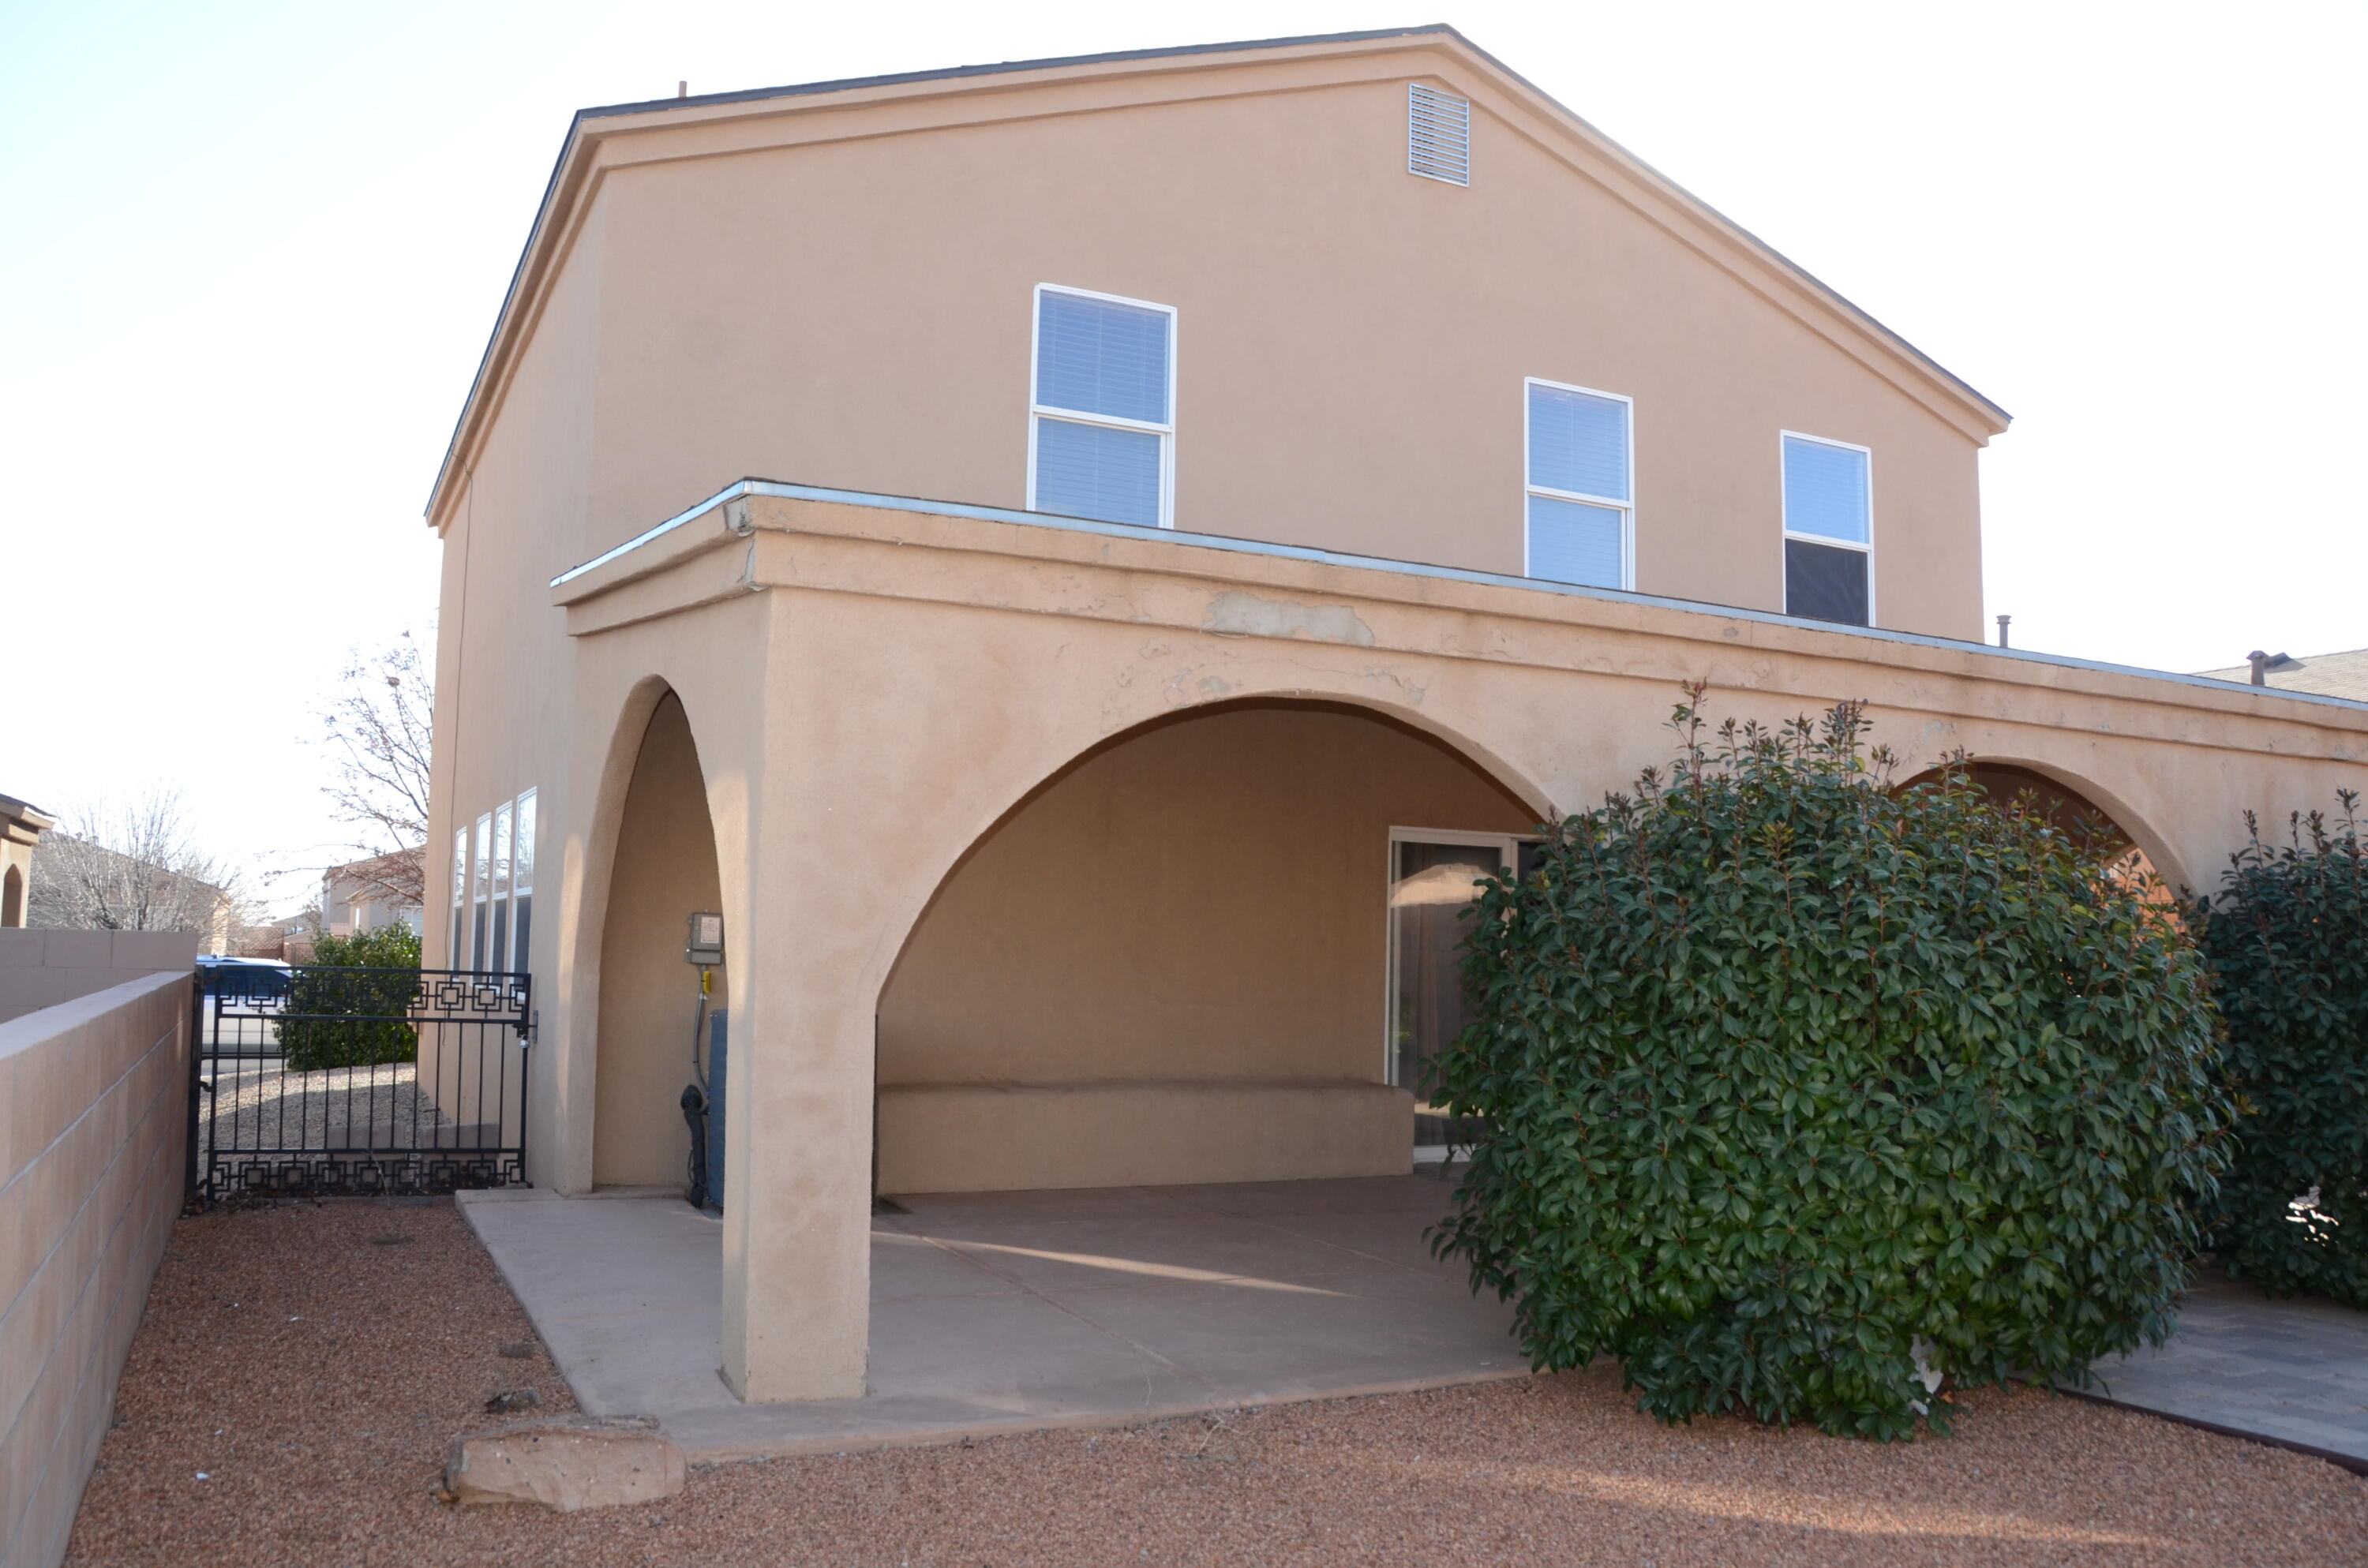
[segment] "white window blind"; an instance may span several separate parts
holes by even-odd
[[[1873,625],[1871,453],[1862,447],[1786,432],[1782,437],[1782,522],[1787,614],[1856,625]]]
[[[1528,575],[1544,579],[1622,589],[1633,585],[1632,403],[1625,397],[1531,379],[1526,383],[1527,451],[1526,527]]]
[[[1030,464],[1029,509],[1145,526],[1171,526],[1175,311],[1170,307],[1042,285],[1037,290]]]
[[[1408,85],[1408,171],[1413,175],[1468,187],[1470,176],[1469,101],[1419,84]]]

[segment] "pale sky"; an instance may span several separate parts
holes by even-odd
[[[956,64],[1444,21],[1900,333],[2017,416],[1982,459],[1987,607],[2013,614],[2018,646],[2175,670],[2231,665],[2254,646],[2299,654],[2368,645],[2362,490],[2344,476],[2362,453],[2368,2],[2263,5],[1476,4],[1408,14],[1335,4],[733,5],[723,0],[303,4],[0,0],[0,790],[46,806],[177,783],[213,849],[260,868],[333,858],[314,717],[346,654],[433,617],[438,550],[419,512],[573,109],[619,101]]]

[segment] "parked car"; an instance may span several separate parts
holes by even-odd
[[[211,995],[245,999],[264,999],[288,996],[290,986],[290,966],[282,961],[227,955],[199,954],[196,960],[198,973]]]

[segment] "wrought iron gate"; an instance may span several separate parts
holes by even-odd
[[[194,1202],[268,1197],[422,1194],[524,1184],[524,1123],[532,1017],[529,977],[523,973],[346,968],[200,965],[194,986],[188,1187]]]

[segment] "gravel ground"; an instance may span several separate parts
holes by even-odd
[[[432,1498],[448,1439],[495,1422],[482,1403],[504,1390],[536,1389],[548,1414],[573,1404],[495,1269],[450,1205],[349,1202],[210,1216],[180,1222],[148,1308],[68,1557],[78,1564],[604,1564],[1520,1563],[1719,1564],[1808,1563],[2338,1564],[2368,1562],[2368,1483],[2315,1460],[2029,1390],[1975,1393],[1952,1437],[1884,1447],[1719,1421],[1667,1429],[1636,1414],[1611,1369],[1428,1393],[1293,1405],[1103,1433],[1059,1432],[943,1448],[695,1468],[685,1494],[662,1505],[561,1516],[529,1508],[454,1509]]]
[[[408,1062],[291,1073],[274,1062],[224,1062],[211,1077],[216,1090],[209,1106],[201,1107],[200,1131],[217,1150],[358,1148],[404,1150],[453,1146],[456,1123],[417,1090],[416,1066]]]

